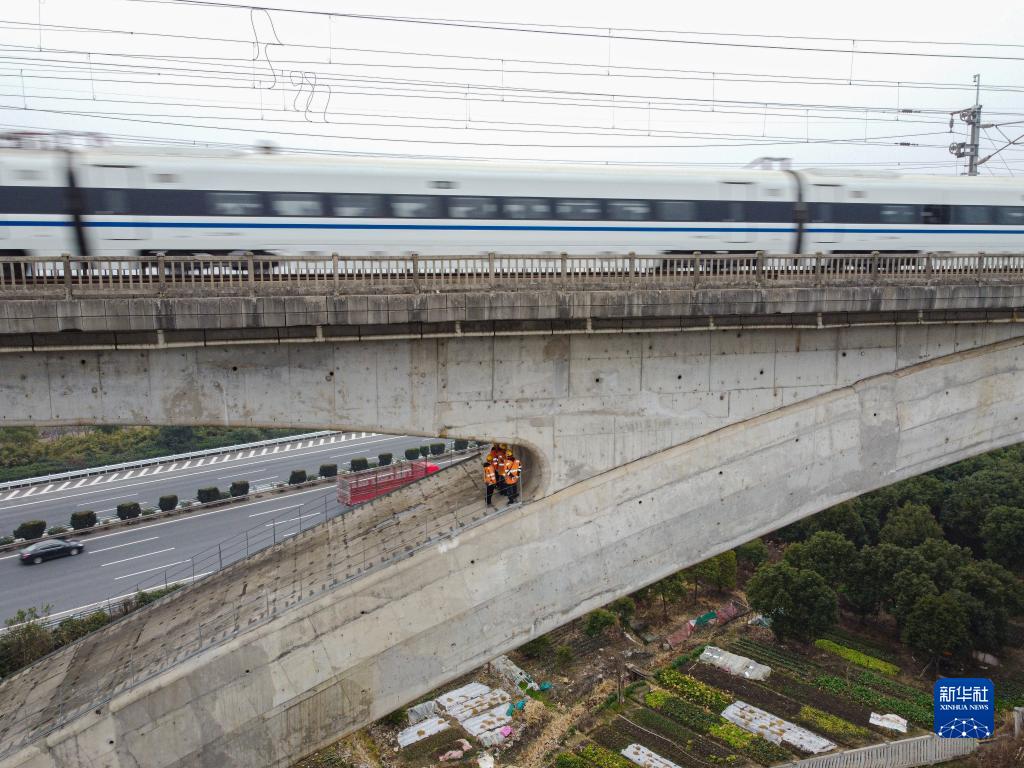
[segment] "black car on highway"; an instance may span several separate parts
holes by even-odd
[[[20,560],[22,564],[38,564],[46,560],[71,555],[77,555],[84,550],[84,545],[76,541],[56,539],[34,543],[20,551]]]

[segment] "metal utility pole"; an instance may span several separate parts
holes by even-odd
[[[950,144],[949,151],[958,158],[968,157],[968,167],[967,176],[978,176],[979,142],[979,133],[981,122],[980,85],[980,75],[976,74],[973,78],[976,88],[976,97],[974,106],[959,111],[959,118],[971,126],[969,142],[958,142]],[[950,130],[952,130],[953,119],[953,112],[950,119]]]

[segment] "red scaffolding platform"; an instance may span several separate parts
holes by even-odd
[[[438,466],[425,460],[416,460],[337,475],[337,497],[339,502],[350,506],[368,501],[422,478],[439,470]]]

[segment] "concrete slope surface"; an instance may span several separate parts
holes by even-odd
[[[1022,439],[1020,416],[1024,402],[1024,341],[1010,340],[950,355],[878,376],[763,414],[588,479],[546,497],[461,528],[449,518],[458,532],[354,580],[332,584],[330,573],[347,549],[340,519],[283,544],[54,656],[0,686],[0,767],[87,766],[283,766],[499,654],[673,571],[866,491]],[[391,512],[413,507],[396,528],[409,538],[436,511],[468,521],[482,510],[471,466],[443,473],[382,502]],[[59,692],[89,687],[104,671],[121,689],[103,705],[78,710],[63,726],[48,732],[47,721],[57,715]],[[162,650],[202,625],[211,631],[162,673],[140,680],[138,660],[158,669]],[[273,595],[276,612],[263,616],[252,596]]]

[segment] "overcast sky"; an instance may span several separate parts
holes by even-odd
[[[974,22],[970,5],[864,0],[855,3],[801,2],[594,2],[521,0],[517,3],[290,0],[262,0],[258,11],[230,0],[219,4],[177,0],[7,0],[0,9],[0,124],[5,129],[52,129],[100,132],[120,142],[148,140],[251,145],[269,141],[283,148],[422,156],[737,165],[765,156],[792,158],[795,168],[837,164],[951,174],[964,170],[947,146],[966,137],[966,125],[956,116],[951,134],[948,113],[974,104],[973,75],[980,74],[984,123],[1006,124],[982,130],[982,156],[1024,133],[1024,58],[1018,2],[987,3]],[[981,168],[984,174],[1024,173],[1024,145],[1005,150]]]

